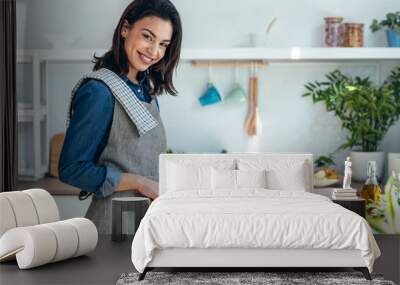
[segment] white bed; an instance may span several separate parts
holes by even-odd
[[[374,260],[381,254],[366,221],[358,215],[332,202],[327,198],[320,195],[312,194],[312,154],[298,154],[248,153],[243,154],[169,154],[160,156],[160,197],[153,202],[142,221],[132,243],[132,262],[143,278],[148,269],[159,267],[352,267],[361,269],[366,278],[370,278]]]

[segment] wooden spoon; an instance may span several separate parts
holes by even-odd
[[[252,136],[256,134],[256,109],[257,101],[256,103],[257,97],[256,99],[257,93],[256,95],[257,89],[257,78],[253,76],[251,76],[249,80],[249,109],[247,119],[245,124],[245,128],[248,135]]]
[[[253,107],[252,109],[253,103],[253,98],[252,93],[253,93],[252,89],[252,85],[251,76],[249,79],[249,91],[248,112],[247,117],[245,123],[245,129],[247,134],[250,135],[250,131],[251,123],[253,122],[251,122],[253,114]]]
[[[253,88],[254,106],[254,122],[253,131],[253,135],[257,135],[258,131],[257,131],[259,126],[257,125],[259,116],[258,111],[258,79],[255,74],[253,77]]]

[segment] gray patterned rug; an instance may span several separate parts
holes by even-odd
[[[177,285],[196,284],[231,285],[236,284],[240,285],[251,284],[263,284],[295,285],[299,284],[350,285],[366,284],[371,285],[396,285],[391,281],[385,280],[380,276],[372,275],[373,281],[366,280],[360,272],[148,272],[144,280],[138,281],[139,273],[132,273],[122,274],[115,285],[154,284],[160,285],[167,284]]]

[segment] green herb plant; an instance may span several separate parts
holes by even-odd
[[[377,151],[380,143],[390,128],[400,118],[400,68],[399,66],[381,86],[375,86],[369,78],[352,77],[344,74],[338,70],[331,72],[326,75],[327,80],[320,82],[317,81],[305,84],[306,92],[301,96],[306,97],[312,97],[313,103],[324,102],[327,112],[332,112],[339,118],[342,128],[348,131],[346,142],[337,149],[349,149],[370,152]]]
[[[379,22],[378,20],[374,19],[371,25],[370,26],[371,31],[374,32],[378,31],[384,28],[386,28],[390,30],[395,30],[399,35],[400,33],[400,11],[398,11],[394,13],[387,13],[386,15],[386,19],[383,20]]]

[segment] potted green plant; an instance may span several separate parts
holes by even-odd
[[[378,31],[382,29],[386,29],[387,40],[388,42],[389,47],[400,47],[400,11],[398,11],[394,13],[387,13],[386,15],[386,19],[383,20],[379,22],[378,20],[374,19],[371,25],[370,26],[371,31],[374,32]]]
[[[381,86],[375,86],[369,78],[352,77],[344,74],[338,70],[331,72],[326,75],[327,81],[307,83],[305,87],[307,91],[301,96],[305,97],[310,96],[314,103],[323,102],[328,112],[332,112],[339,118],[342,128],[348,131],[347,141],[337,148],[337,150],[351,148],[351,156],[353,163],[353,179],[359,181],[364,181],[366,177],[366,164],[368,160],[375,160],[377,164],[378,177],[382,177],[385,154],[379,150],[379,145],[389,129],[400,118],[400,68],[397,68]]]

